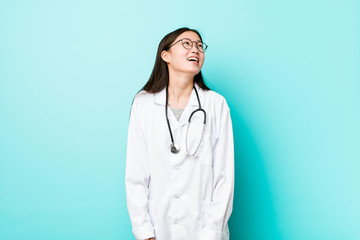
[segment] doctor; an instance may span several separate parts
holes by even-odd
[[[154,68],[149,80],[142,89],[135,97],[132,105],[128,133],[126,168],[126,178],[125,176],[127,205],[135,239],[176,240],[229,240],[228,220],[232,212],[234,183],[234,151],[232,126],[229,108],[224,98],[207,87],[204,82],[201,71],[204,61],[207,46],[203,41],[198,31],[187,28],[180,28],[166,35],[159,44]]]

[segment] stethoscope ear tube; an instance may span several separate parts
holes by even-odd
[[[187,130],[185,140],[185,153],[186,155],[196,157],[196,154],[201,144],[205,127],[205,124],[203,124],[202,132],[201,133],[201,137],[198,145],[193,154],[190,154],[188,150],[188,143],[187,145],[188,134],[190,122],[189,121],[187,128]]]
[[[194,114],[199,111],[202,111],[204,115],[204,119],[203,123],[205,126],[206,122],[206,114],[205,110],[200,107],[201,108],[199,108],[192,112],[189,118],[188,122],[190,123],[191,119],[193,115]]]

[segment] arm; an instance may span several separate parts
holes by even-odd
[[[147,147],[144,134],[141,123],[139,113],[139,109],[135,98],[131,112],[128,133],[125,180],[126,190],[126,197],[128,210],[133,229],[133,233],[136,239],[147,239],[155,236],[154,229],[149,216],[148,209],[148,185],[150,176],[149,172],[148,163]]]
[[[232,211],[234,190],[234,152],[233,133],[232,124],[230,116],[230,111],[225,101],[221,110],[220,129],[219,138],[214,148],[213,155],[214,153],[213,165],[214,181],[213,198],[206,214],[207,215],[206,222],[206,233],[207,239],[216,240],[221,240],[223,235],[226,234],[226,227]]]

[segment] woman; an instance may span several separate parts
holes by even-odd
[[[204,62],[207,45],[203,43],[200,35],[196,30],[187,28],[180,28],[166,35],[159,44],[154,68],[149,80],[134,99],[131,112],[128,134],[126,169],[126,188],[127,204],[135,238],[139,239],[174,240],[180,239],[201,240],[229,240],[229,233],[227,222],[232,211],[234,180],[234,155],[232,126],[229,108],[224,98],[207,87],[203,80],[201,69]]]

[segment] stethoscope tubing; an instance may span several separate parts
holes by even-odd
[[[171,146],[171,152],[173,153],[177,153],[180,151],[179,147],[175,144],[171,128],[168,116],[168,85],[166,85],[166,95],[165,114],[170,135],[172,143]],[[193,115],[197,112],[199,111],[203,112],[204,116],[203,126],[205,126],[206,122],[206,113],[204,109],[202,107],[201,109],[201,104],[197,90],[194,84],[193,88],[195,91],[197,97],[198,103],[198,109],[194,110],[190,115],[188,121],[187,131],[186,136],[185,142],[186,154],[189,155],[187,149],[187,138],[189,126]],[[200,145],[199,145],[196,150],[194,154],[196,153]],[[203,134],[202,135],[200,141],[201,142]]]

